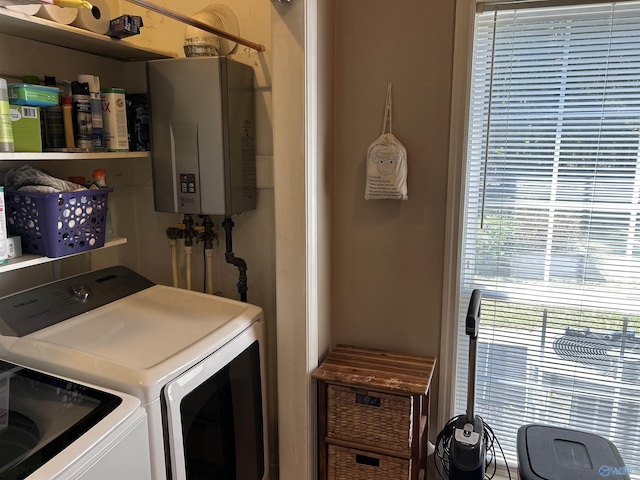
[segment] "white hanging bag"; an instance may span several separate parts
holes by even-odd
[[[407,200],[407,153],[405,148],[395,137],[392,133],[392,84],[388,83],[382,135],[369,146],[367,153],[367,174],[365,194],[365,199],[386,199]],[[389,129],[387,133],[387,122]]]

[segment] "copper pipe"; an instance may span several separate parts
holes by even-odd
[[[194,27],[235,42],[253,49],[259,52],[265,51],[264,45],[252,42],[237,36],[221,30],[192,18],[185,16],[178,12],[166,8],[145,0],[125,0],[131,3],[141,6],[160,14]]]

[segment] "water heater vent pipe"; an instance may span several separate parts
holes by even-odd
[[[244,259],[235,256],[233,252],[232,231],[234,224],[230,217],[226,217],[222,223],[225,230],[226,250],[225,256],[226,262],[235,265],[239,271],[239,279],[237,285],[238,291],[243,302],[247,302],[247,273],[246,275],[247,265]]]

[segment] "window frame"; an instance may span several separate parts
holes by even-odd
[[[476,0],[457,0],[456,7],[455,30],[450,132],[446,221],[442,310],[441,348],[440,359],[440,387],[437,423],[440,429],[453,416],[460,413],[455,411],[456,369],[459,327],[458,322],[461,295],[460,286],[464,216],[463,211],[467,163],[466,152],[468,135],[470,104],[470,85],[472,70],[473,43],[475,24],[475,15],[481,0],[476,5]],[[554,2],[558,5],[600,3],[587,1]],[[543,1],[529,2],[541,6],[548,3]]]
[[[438,432],[454,414],[456,377],[459,289],[459,276],[462,248],[462,208],[464,200],[463,190],[466,177],[466,153],[470,100],[470,89],[476,4],[476,0],[457,0],[455,14],[453,71],[452,78],[447,196],[442,307],[439,389],[437,424]]]

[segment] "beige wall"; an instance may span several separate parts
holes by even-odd
[[[335,152],[333,212],[333,296],[333,342],[439,356],[447,171],[447,166],[454,14],[454,2],[426,2],[422,0],[347,0],[336,2]],[[387,82],[393,82],[393,133],[408,151],[408,201],[364,200],[366,150],[381,133]],[[437,399],[437,382],[431,396],[433,412]]]

